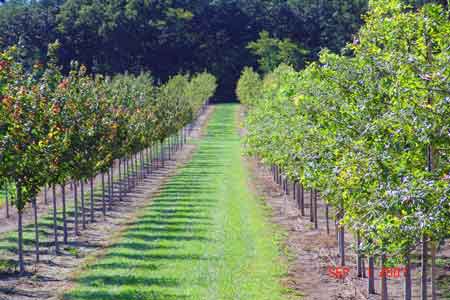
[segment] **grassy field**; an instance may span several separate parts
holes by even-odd
[[[217,107],[209,124],[206,137],[201,141],[192,161],[167,183],[161,192],[143,212],[141,216],[107,252],[103,257],[80,273],[75,288],[65,295],[65,299],[106,300],[161,299],[212,299],[270,300],[287,299],[278,279],[286,272],[284,264],[280,263],[277,236],[266,222],[266,210],[249,189],[247,182],[248,174],[241,160],[241,147],[236,125],[237,105],[222,105]]]

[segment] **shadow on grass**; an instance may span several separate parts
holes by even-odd
[[[74,292],[74,293],[65,295],[64,299],[67,300],[83,299],[88,300],[116,300],[121,299],[132,300],[136,299],[155,300],[182,300],[187,299],[187,296],[145,290],[138,288],[131,289],[119,291],[101,290],[103,291],[95,290],[83,290]]]

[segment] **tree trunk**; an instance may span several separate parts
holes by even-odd
[[[409,255],[406,255],[405,258],[405,269],[406,269],[404,273],[404,300],[412,300],[412,289],[411,274],[410,269],[411,265],[410,264],[410,260]]]
[[[374,260],[373,256],[370,256],[369,259],[369,268],[368,289],[368,293],[371,294],[375,294],[375,277]]]
[[[92,224],[95,220],[94,211],[94,190],[93,177],[90,177],[89,181],[90,185],[90,220]]]
[[[57,210],[56,191],[56,187],[54,183],[52,186],[53,214],[53,223],[54,235],[54,239],[55,251],[57,255],[60,252],[58,238],[57,218]]]
[[[314,199],[313,201],[314,195],[313,195],[314,193],[312,188],[310,191],[310,221],[313,222],[314,222]]]
[[[358,230],[356,233],[356,237],[357,255],[357,273],[359,278],[362,278],[363,269],[362,268],[362,257],[360,251],[361,253],[361,244],[360,233]]]
[[[335,237],[338,242],[339,242],[339,225],[338,227],[339,220],[339,216],[337,212],[335,214]]]
[[[48,188],[46,184],[44,186],[44,201],[45,205],[48,205],[48,195],[47,190]]]
[[[80,185],[81,203],[81,207],[82,225],[82,229],[84,230],[86,229],[86,225],[85,208],[85,202],[84,185],[84,180],[80,180]]]
[[[139,180],[139,173],[138,158],[138,154],[135,154],[134,157],[135,157],[134,161],[135,167],[135,183],[134,187],[136,188],[138,184]]]
[[[318,193],[316,189],[314,192],[314,228],[317,229],[318,229],[318,199]]]
[[[77,181],[73,182],[74,200],[74,217],[75,235],[77,236],[81,235],[80,234],[78,226],[78,198],[77,185]]]
[[[172,144],[172,140],[170,135],[168,139],[167,138],[168,154],[168,159],[171,160]]]
[[[112,205],[112,203],[114,200],[114,162],[113,165],[112,164],[110,173],[111,179],[111,200],[110,205]]]
[[[118,181],[119,185],[118,183],[119,189],[119,201],[122,201],[123,200],[122,195],[122,159],[119,159],[119,169],[118,167],[119,173],[118,175],[119,177]]]
[[[40,261],[39,239],[39,234],[38,219],[37,210],[36,197],[33,197],[32,199],[32,203],[34,219],[34,223],[35,239],[35,249],[36,263],[39,263]]]
[[[293,181],[292,190],[292,194],[294,202],[296,202],[296,200],[298,204],[297,198],[298,198],[297,193],[296,187],[297,183],[297,181]]]
[[[362,274],[362,278],[366,278],[366,272],[365,261],[365,257],[363,256],[361,256],[361,260]]]
[[[23,275],[25,272],[25,266],[23,252],[23,224],[22,219],[23,213],[22,209],[18,209],[18,249],[19,269],[20,275]],[[19,204],[23,201],[22,196],[22,192],[20,183],[16,185],[17,199],[17,204]]]
[[[107,173],[108,181],[108,207],[111,212],[112,209],[112,201],[111,184],[111,175],[110,177],[111,168],[109,168]]]
[[[305,207],[304,202],[305,204],[304,197],[304,187],[302,183],[300,185],[300,203],[301,215],[304,216],[305,216]]]
[[[164,161],[165,157],[164,152],[164,142],[163,140],[160,144],[161,154],[161,165],[164,169]]]
[[[65,188],[65,184],[64,182],[61,186],[62,198],[62,205],[63,223],[63,228],[64,234],[63,241],[64,239],[64,244],[68,245],[68,230],[67,226],[66,207],[66,199]]]
[[[386,258],[384,254],[382,254],[381,257],[381,263],[380,261],[381,269],[381,275],[382,273],[381,280],[381,300],[388,300],[388,295],[387,278],[385,270],[385,262]]]
[[[149,162],[150,166],[150,174],[154,173],[153,172],[153,144],[150,145],[150,151],[149,149],[150,154],[150,158]]]
[[[105,219],[106,216],[106,207],[105,190],[105,174],[103,171],[101,175],[102,194],[102,212]]]
[[[329,220],[329,206],[326,202],[325,207],[326,223],[326,227],[327,235],[331,234],[330,233]]]
[[[141,152],[139,152],[140,169],[140,182],[142,182],[144,178],[145,166],[143,154],[142,150]]]
[[[431,284],[432,300],[437,300],[437,291],[436,272],[436,255],[437,249],[436,244],[435,242],[431,242],[431,275],[430,273],[431,280]]]
[[[126,174],[127,180],[126,178],[127,184],[127,192],[129,192],[131,188],[130,175],[129,157],[128,157],[125,159],[126,163]]]
[[[427,298],[427,266],[428,250],[428,246],[427,237],[424,235],[422,238],[422,246],[421,273],[421,300],[426,300]]]
[[[341,261],[341,265],[344,266],[345,264],[345,228],[343,224],[340,224],[339,229],[339,249]],[[343,199],[341,196],[340,211],[340,218],[338,218],[342,221],[344,217],[344,206]]]
[[[5,196],[6,206],[6,217],[8,218],[10,217],[9,206],[8,188],[6,188]]]

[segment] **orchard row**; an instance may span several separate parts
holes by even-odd
[[[369,257],[377,256],[404,263],[407,269],[412,252],[420,248],[422,252],[422,299],[427,299],[427,258],[429,249],[434,256],[439,246],[450,236],[450,58],[450,25],[448,12],[440,5],[428,4],[416,12],[397,0],[379,0],[371,2],[370,12],[365,18],[365,24],[341,55],[322,50],[319,62],[311,64],[301,72],[283,64],[262,79],[250,69],[245,69],[238,83],[237,93],[241,101],[249,107],[246,122],[248,130],[246,140],[248,151],[281,170],[288,179],[301,185],[304,189],[318,191],[326,203],[338,210],[337,217],[342,233],[345,227],[356,236],[359,243],[356,247],[359,255]],[[405,299],[411,299],[411,279],[408,273],[405,279]],[[387,298],[387,287],[383,286],[382,295]],[[375,288],[369,286],[369,292],[373,293]],[[436,290],[433,282],[433,297]]]
[[[49,57],[47,65],[35,64],[30,71],[19,62],[18,51],[14,47],[0,54],[0,184],[9,190],[9,194],[18,211],[18,248],[20,272],[24,273],[24,264],[22,244],[22,213],[27,204],[31,203],[35,206],[36,196],[44,186],[64,185],[69,182],[82,183],[91,180],[97,175],[108,173],[108,178],[115,162],[132,163],[131,168],[139,166],[135,158],[138,153],[142,164],[145,160],[143,154],[155,145],[175,136],[179,137],[186,125],[192,122],[216,89],[216,80],[211,74],[204,73],[193,75],[176,75],[161,85],[156,85],[150,74],[144,73],[138,76],[124,74],[110,78],[99,75],[95,76],[88,74],[85,67],[73,61],[69,75],[64,76],[57,65],[55,55],[59,43],[49,45]],[[59,242],[56,235],[56,205],[54,201],[54,211],[55,243]]]

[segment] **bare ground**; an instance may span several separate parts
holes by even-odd
[[[0,300],[61,299],[63,292],[73,287],[73,280],[84,265],[94,261],[104,253],[108,246],[118,239],[133,221],[139,216],[141,208],[147,206],[153,197],[157,194],[168,178],[174,175],[180,167],[186,164],[191,158],[196,148],[195,144],[188,142],[181,151],[178,151],[171,161],[167,162],[164,168],[159,169],[149,176],[120,202],[116,201],[113,210],[109,212],[105,218],[97,216],[97,221],[88,225],[87,229],[82,231],[81,235],[75,239],[71,239],[68,246],[64,247],[61,254],[56,256],[50,251],[42,252],[40,264],[34,264],[34,252],[26,253],[25,259],[29,273],[25,276],[20,277],[12,274],[0,274]],[[201,137],[214,107],[208,107],[207,111],[200,117],[195,125],[190,138],[197,139]]]

